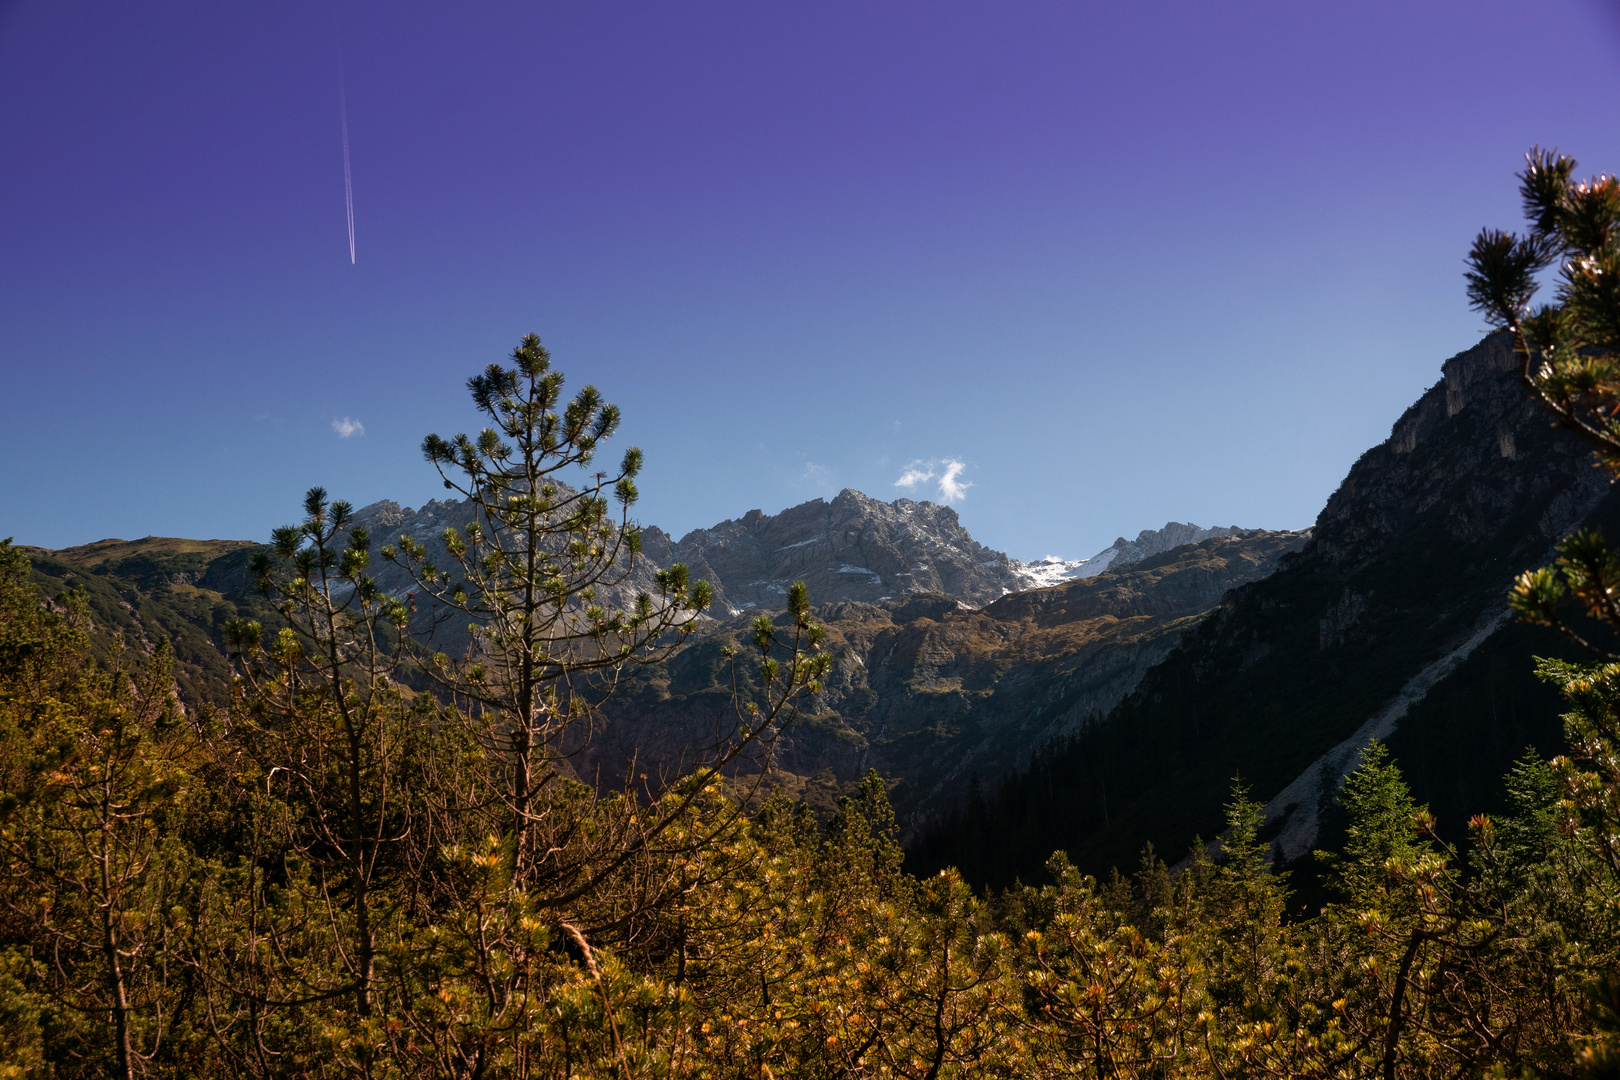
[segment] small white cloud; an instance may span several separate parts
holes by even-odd
[[[959,478],[965,467],[964,463],[954,460],[946,460],[941,463],[944,470],[939,480],[939,490],[941,501],[947,503],[964,500],[967,488],[973,486],[971,482],[962,482]]]
[[[900,477],[895,482],[894,486],[908,488],[913,488],[920,484],[933,480],[936,475],[931,463],[915,461],[905,466]]]
[[[947,504],[965,499],[967,489],[974,484],[960,480],[966,464],[954,458],[928,461],[912,461],[904,467],[894,486],[911,489],[937,480],[939,501]]]
[[[829,497],[837,493],[833,468],[810,459],[805,451],[793,451],[789,461],[778,466],[781,482],[791,491]]]
[[[333,418],[331,426],[333,431],[337,433],[339,437],[345,439],[355,436],[363,436],[365,432],[364,426],[359,420],[348,417]]]

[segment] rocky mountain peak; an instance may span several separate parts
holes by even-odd
[[[1365,452],[1319,514],[1312,543],[1302,554],[1350,571],[1376,561],[1408,530],[1441,506],[1448,541],[1472,545],[1521,526],[1514,519],[1529,506],[1537,506],[1534,532],[1548,545],[1577,524],[1609,489],[1607,475],[1588,466],[1591,452],[1575,439],[1555,438],[1545,417],[1519,384],[1510,336],[1500,331],[1443,363],[1442,378],[1395,422],[1389,439]]]
[[[1018,561],[975,542],[951,507],[905,499],[885,502],[846,488],[830,501],[818,498],[771,515],[755,510],[708,528],[693,530],[676,541],[658,529],[645,530],[644,551],[658,565],[686,562],[693,574],[715,585],[717,613],[780,608],[792,580],[805,580],[816,603],[852,601],[876,602],[922,594],[944,594],[969,607],[979,607],[1031,583],[1017,571]]]

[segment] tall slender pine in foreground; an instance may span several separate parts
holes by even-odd
[[[600,446],[617,431],[621,413],[589,385],[558,411],[564,382],[537,336],[527,335],[511,355],[512,368],[493,364],[467,382],[475,406],[491,423],[475,437],[427,435],[421,448],[448,488],[464,498],[468,522],[442,535],[456,566],[444,569],[429,561],[426,547],[410,535],[383,549],[384,557],[404,565],[431,601],[434,621],[460,616],[468,622],[470,646],[462,656],[433,652],[426,667],[437,683],[463,704],[505,773],[497,789],[507,804],[519,878],[526,877],[535,859],[533,827],[544,814],[545,789],[557,781],[572,736],[591,724],[595,707],[612,689],[626,661],[668,655],[712,598],[706,583],[689,583],[684,565],[657,574],[658,598],[639,593],[629,611],[610,611],[602,601],[630,577],[641,539],[629,516],[643,457],[638,447],[627,448],[615,475],[598,472],[577,489],[565,483],[593,465]]]
[[[708,780],[749,753],[769,747],[804,693],[813,692],[832,661],[820,647],[822,629],[810,619],[807,591],[797,582],[788,597],[792,627],[783,635],[763,616],[754,628],[761,698],[736,701],[736,723],[719,723],[715,744],[701,755],[671,814],[632,815],[635,827],[581,846],[571,820],[567,759],[583,745],[627,664],[662,660],[677,650],[712,600],[712,589],[678,564],[651,574],[654,592],[638,591],[620,608],[612,604],[629,591],[642,538],[630,515],[643,453],[630,446],[615,471],[589,471],[620,423],[620,411],[590,385],[564,403],[563,380],[537,336],[530,334],[510,353],[511,367],[492,364],[467,382],[475,406],[491,423],[475,437],[427,435],[421,449],[448,488],[462,496],[468,521],[441,536],[455,567],[433,565],[423,542],[405,535],[382,554],[406,568],[432,605],[432,620],[458,616],[468,621],[470,646],[462,656],[432,652],[425,665],[432,678],[461,705],[494,761],[495,792],[506,808],[515,883],[544,887],[554,905],[579,899],[632,858],[683,814]],[[786,666],[772,654],[787,652]]]

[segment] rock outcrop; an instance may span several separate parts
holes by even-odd
[[[654,570],[685,562],[694,579],[708,580],[716,593],[712,616],[722,618],[746,612],[780,610],[792,581],[805,580],[816,603],[862,602],[878,603],[922,595],[945,595],[970,608],[980,608],[1006,595],[1093,576],[1211,537],[1243,533],[1235,526],[1207,528],[1171,521],[1161,530],[1143,530],[1133,542],[1122,537],[1091,559],[1022,562],[974,541],[951,507],[906,499],[884,502],[847,488],[830,501],[815,499],[769,516],[758,509],[675,539],[655,525],[643,529],[643,557],[609,598],[623,605],[639,590],[651,589]],[[442,568],[454,565],[441,539],[445,526],[465,527],[469,507],[457,500],[431,501],[416,511],[385,499],[356,511],[355,524],[368,528],[377,547],[407,533],[426,545],[430,559]],[[373,568],[380,584],[393,592],[409,591],[414,585],[402,570],[377,560]]]
[[[1010,592],[1035,586],[1037,580],[1022,570],[1023,564],[974,541],[951,507],[903,499],[886,503],[847,488],[831,501],[816,499],[770,516],[758,510],[675,539],[655,525],[643,529],[643,555],[608,599],[623,605],[639,590],[651,589],[654,570],[685,562],[694,579],[708,580],[715,592],[714,617],[721,618],[753,610],[780,610],[791,582],[804,579],[817,603],[859,601],[875,603],[918,595],[946,595],[968,607],[980,607]],[[416,511],[385,499],[356,511],[355,523],[370,529],[375,547],[408,533],[428,547],[429,558],[442,568],[455,566],[441,539],[445,527],[464,528],[471,512],[461,500],[431,501]],[[376,559],[373,567],[380,584],[393,592],[409,591],[415,585],[403,570]]]

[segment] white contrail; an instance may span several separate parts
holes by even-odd
[[[346,110],[346,99],[343,70],[340,65],[340,114],[341,122],[345,191],[349,245],[351,257],[351,265],[355,265],[355,233],[349,146]]]

